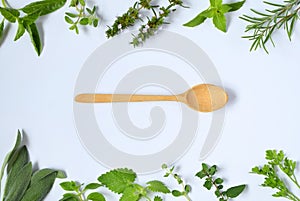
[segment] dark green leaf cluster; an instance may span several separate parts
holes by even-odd
[[[113,25],[108,27],[106,34],[108,38],[112,37],[118,34],[122,31],[130,27],[135,25],[137,20],[144,21],[144,18],[141,12],[152,11],[152,16],[149,15],[144,17],[148,20],[146,23],[140,26],[138,35],[134,36],[134,37],[131,43],[134,47],[141,45],[144,42],[150,37],[154,35],[163,24],[168,24],[165,20],[170,14],[170,13],[175,11],[174,7],[179,6],[184,7],[182,0],[168,0],[169,4],[167,7],[156,5],[152,5],[151,2],[153,0],[141,0],[135,3],[134,6],[130,7],[127,12],[122,15],[123,16],[118,16]]]
[[[296,162],[287,158],[282,150],[280,151],[272,150],[268,150],[266,151],[266,155],[265,157],[267,161],[267,164],[265,164],[261,167],[257,166],[252,168],[252,173],[264,176],[265,178],[264,183],[261,185],[264,187],[269,187],[275,189],[277,189],[277,192],[272,195],[275,197],[281,197],[296,201],[300,200],[295,194],[293,194],[289,188],[289,184],[286,183],[286,179],[279,175],[283,175],[281,173],[285,174],[288,179],[298,188],[300,189],[300,186],[295,175],[296,163]]]
[[[34,171],[32,168],[32,164],[29,159],[29,155],[26,145],[21,146],[21,133],[18,131],[17,139],[14,148],[7,154],[5,158],[1,169],[0,178],[0,184],[6,168],[7,175],[6,182],[3,194],[2,201],[42,201],[50,191],[56,178],[64,178],[65,176],[63,172],[46,168],[44,169]],[[1,185],[0,188],[1,191]]]
[[[226,201],[230,199],[230,198],[234,198],[238,196],[242,193],[246,186],[247,185],[240,185],[228,188],[227,190],[223,190],[224,186],[223,185],[224,180],[222,178],[216,177],[215,179],[215,175],[217,171],[217,166],[215,165],[208,167],[210,166],[202,162],[202,170],[195,175],[201,179],[205,179],[205,181],[203,185],[206,189],[211,190],[213,186],[214,188],[215,186],[215,194],[219,201]]]
[[[189,201],[191,201],[191,200],[188,194],[192,191],[191,186],[189,184],[185,184],[182,178],[176,173],[174,173],[175,166],[174,168],[174,166],[170,168],[165,164],[163,164],[162,167],[166,172],[164,176],[164,177],[168,177],[170,176],[174,178],[177,182],[178,184],[182,186],[182,190],[181,191],[177,190],[172,190],[172,192],[171,192],[174,197],[179,197],[183,196],[184,197]]]
[[[81,201],[85,200],[85,193],[89,190],[95,190],[102,186],[98,183],[90,183],[84,186],[83,184],[80,184],[74,181],[67,181],[65,182],[60,183],[60,186],[66,191],[68,191],[68,193],[66,193],[62,196],[64,197],[59,200],[62,201]],[[102,193],[96,192],[90,192],[87,196],[87,200],[98,201],[104,201],[106,200]]]
[[[36,25],[36,21],[38,20],[40,16],[47,15],[57,10],[63,6],[66,2],[66,0],[42,0],[44,1],[39,1],[31,3],[20,9],[9,8],[6,4],[2,5],[5,7],[0,7],[0,13],[3,17],[3,18],[0,24],[0,40],[3,35],[3,33],[5,26],[5,20],[8,23],[18,23],[18,27],[17,32],[14,39],[15,41],[22,37],[26,31],[29,35],[32,43],[38,55],[40,55],[42,50],[42,45],[38,29]],[[21,16],[21,10],[25,14]]]
[[[99,23],[99,18],[97,17],[96,8],[95,6],[91,9],[87,7],[86,8],[86,4],[85,0],[71,0],[69,7],[76,8],[74,9],[78,12],[76,13],[65,12],[65,21],[70,25],[69,29],[72,30],[74,30],[76,34],[79,34],[79,30],[78,25],[85,26],[89,25],[90,26],[97,27]]]
[[[228,31],[227,30],[226,13],[235,11],[241,8],[246,0],[242,1],[228,4],[223,4],[222,0],[210,0],[210,7],[207,9],[203,11],[190,21],[184,24],[184,26],[190,27],[194,27],[199,25],[203,23],[207,18],[212,18],[214,24],[216,28],[224,32]]]
[[[265,12],[261,12],[251,9],[255,16],[244,15],[239,18],[243,19],[249,23],[246,27],[245,32],[252,32],[251,34],[243,37],[253,42],[250,48],[250,51],[255,50],[259,48],[263,48],[267,54],[268,52],[266,45],[270,41],[274,47],[275,44],[272,38],[273,34],[278,30],[285,29],[290,41],[293,32],[296,21],[299,20],[300,0],[285,0],[283,4],[271,3],[273,2],[265,1],[263,2],[268,6],[270,6],[274,9],[266,9]]]

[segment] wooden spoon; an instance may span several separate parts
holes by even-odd
[[[201,84],[193,87],[185,92],[181,94],[175,95],[142,95],[120,94],[80,94],[75,97],[75,101],[83,103],[94,103],[117,102],[133,102],[154,101],[178,101],[186,104],[193,109],[202,112],[211,112],[219,109],[223,107],[227,103],[228,99],[227,93],[221,88],[217,86],[209,84]]]

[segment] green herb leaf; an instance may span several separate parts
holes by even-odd
[[[230,10],[227,12],[233,12],[238,10],[244,5],[245,1],[246,0],[238,2],[228,4],[224,4],[222,5],[226,5],[230,7]]]
[[[78,16],[78,14],[75,14],[67,12],[65,14],[70,17],[73,18],[79,17]]]
[[[42,0],[44,1],[39,1],[31,3],[20,9],[24,12],[27,13],[40,13],[40,16],[49,14],[57,10],[66,4],[66,0]]]
[[[136,173],[129,169],[125,168],[122,168],[118,169],[112,170],[106,173],[101,175],[98,179],[99,183],[100,182],[112,191],[118,193],[123,193],[126,187],[127,187],[133,183],[135,181],[136,177]]]
[[[69,191],[75,191],[79,189],[79,188],[75,181],[68,181],[60,183],[60,185],[64,190]]]
[[[12,23],[15,23],[19,16],[20,16],[20,12],[18,10],[10,8],[4,8],[0,7],[0,12],[6,20],[7,20]]]
[[[82,25],[87,25],[89,23],[89,19],[87,18],[83,18],[78,22]]]
[[[14,41],[18,40],[21,36],[22,37],[25,32],[25,28],[23,24],[21,23],[23,22],[19,22],[18,25],[18,29],[16,35],[14,39]]]
[[[211,189],[213,185],[212,181],[208,180],[207,179],[203,185],[206,189],[210,190]]]
[[[89,190],[93,190],[98,188],[102,186],[101,184],[97,183],[91,183],[87,185],[86,185],[83,191]]]
[[[40,16],[40,12],[33,12],[35,13],[31,13],[27,15],[20,19],[22,20],[22,21],[28,25],[30,25],[36,21]]]
[[[183,195],[183,193],[177,190],[174,190],[171,192],[174,197],[179,197]]]
[[[4,19],[3,19],[0,24],[0,41],[2,37],[3,36],[4,28]],[[1,170],[0,175],[0,181],[1,181],[3,176],[4,170],[2,170],[2,168],[4,169],[6,164],[6,162],[5,160],[3,164],[4,166],[4,167],[2,166]],[[1,184],[0,187],[1,189]]]
[[[52,187],[57,176],[57,171],[52,170],[52,172],[53,173],[47,174],[45,173],[51,172],[51,170],[49,169],[43,169],[45,170],[40,170],[35,173],[32,178],[31,181],[29,188],[26,191],[23,198],[22,197],[21,201],[42,201],[50,191]]]
[[[29,33],[31,40],[32,43],[36,52],[37,52],[38,56],[40,56],[42,49],[42,45],[39,34],[37,27],[35,23],[34,23],[30,25],[27,25],[25,28],[28,33]]]
[[[20,201],[23,196],[29,185],[32,172],[32,165],[31,163],[27,163],[18,173],[16,176],[14,181],[11,186],[8,186],[9,189],[8,192],[7,196],[4,197],[4,201]]]
[[[58,201],[80,201],[80,197],[79,199],[78,196],[76,194],[70,193],[66,193],[62,196],[64,197]]]
[[[74,24],[74,22],[70,17],[66,16],[65,17],[65,21],[70,24]]]
[[[165,184],[160,181],[156,180],[151,181],[147,182],[148,186],[147,187],[150,191],[154,192],[169,193],[170,193],[170,191],[166,186]]]
[[[225,192],[228,197],[233,198],[237,197],[238,196],[242,193],[246,186],[247,185],[237,185],[239,186],[235,186],[230,188]]]
[[[105,197],[100,193],[96,192],[92,192],[94,193],[89,194],[87,198],[88,200],[97,201],[106,201]]]
[[[161,197],[157,196],[155,196],[154,199],[154,201],[163,201],[163,199]]]
[[[215,27],[224,32],[226,32],[226,18],[224,14],[222,13],[216,13],[213,18],[213,22],[215,26]]]
[[[122,196],[121,195],[120,201],[137,201],[139,200],[141,196],[141,192],[139,187],[137,186],[139,185],[132,185],[126,188],[125,189]]]
[[[199,25],[203,23],[207,18],[208,17],[203,16],[203,13],[198,14],[195,18],[194,18],[188,22],[182,25],[185,26],[190,27],[194,27]]]

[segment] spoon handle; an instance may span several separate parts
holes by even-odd
[[[134,102],[153,101],[178,101],[179,97],[178,97],[174,95],[139,95],[121,94],[80,94],[75,97],[75,101],[77,102],[84,103],[97,103],[116,102]]]

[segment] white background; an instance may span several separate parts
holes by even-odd
[[[227,106],[225,124],[221,139],[215,150],[205,161],[210,164],[216,164],[220,166],[220,176],[225,177],[225,185],[248,184],[247,190],[236,200],[248,201],[253,200],[276,200],[271,197],[272,191],[258,186],[264,180],[258,176],[249,174],[251,167],[264,163],[265,149],[282,149],[292,158],[300,161],[300,153],[298,148],[300,130],[299,126],[300,98],[298,87],[300,83],[299,75],[300,71],[298,59],[300,50],[299,29],[293,34],[293,42],[289,42],[284,32],[280,32],[273,37],[276,42],[276,48],[271,47],[269,56],[261,50],[254,52],[249,52],[250,42],[241,38],[245,27],[246,23],[237,17],[244,13],[249,13],[250,8],[262,9],[261,3],[248,1],[241,10],[229,15],[228,32],[223,33],[215,29],[209,19],[202,25],[193,29],[180,26],[208,6],[208,1],[193,1],[188,3],[191,9],[180,9],[169,19],[172,23],[164,28],[188,37],[202,48],[209,56],[215,65],[226,88],[231,91],[230,101]],[[86,30],[82,30],[79,36],[68,30],[68,26],[63,19],[67,6],[55,13],[41,19],[38,24],[43,38],[44,48],[41,56],[37,57],[31,45],[28,35],[13,43],[16,26],[11,27],[0,49],[0,136],[0,160],[13,145],[17,129],[25,129],[25,142],[28,146],[32,160],[39,168],[48,167],[65,170],[69,179],[78,180],[84,183],[95,181],[98,176],[108,170],[95,161],[80,144],[73,119],[73,95],[76,79],[85,60],[96,48],[107,41],[104,32],[106,24],[112,24],[114,16],[122,14],[134,1],[109,0],[96,2],[102,19],[100,28]],[[216,200],[213,192],[209,192],[202,187],[203,182],[194,177],[195,173],[200,170],[201,161],[195,159],[201,147],[192,147],[188,153],[175,164],[179,173],[194,187],[191,196],[192,200]],[[48,197],[47,201],[59,200],[63,192],[60,188],[57,181]],[[154,178],[162,179],[163,172],[158,172],[150,175],[143,175],[138,178],[141,183]],[[176,184],[167,179],[165,181],[171,188],[177,188]],[[12,1],[13,6],[21,7],[20,2]],[[184,200],[169,197],[167,200]],[[109,195],[108,200],[118,200]],[[106,195],[108,191],[102,190]]]

